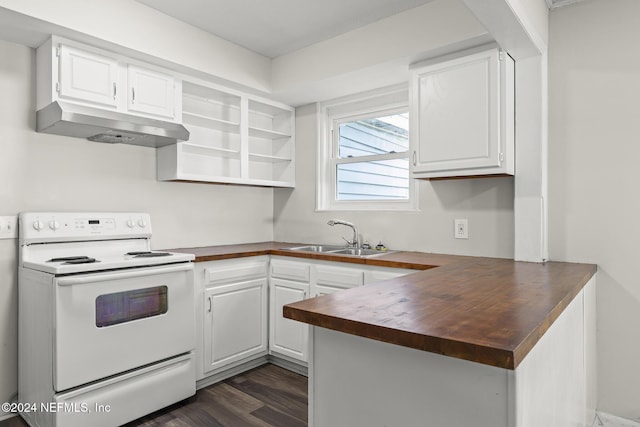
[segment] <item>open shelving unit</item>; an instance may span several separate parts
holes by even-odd
[[[190,132],[190,140],[157,149],[158,180],[166,181],[188,181],[276,187],[293,187],[295,175],[294,140],[294,109],[284,104],[214,85],[183,81],[183,124]]]

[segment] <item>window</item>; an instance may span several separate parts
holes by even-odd
[[[415,210],[417,205],[415,185],[409,174],[409,120],[407,90],[405,85],[326,103],[320,109],[322,131],[319,138],[318,175],[318,210]]]

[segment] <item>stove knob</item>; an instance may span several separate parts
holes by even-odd
[[[44,226],[43,222],[39,220],[37,220],[33,222],[33,228],[38,231],[45,227]]]
[[[127,223],[126,223],[129,228],[133,228],[135,225],[135,221],[132,219],[127,220]]]
[[[138,223],[139,227],[143,228],[146,227],[147,223],[146,222],[142,217],[141,219],[139,219]]]
[[[59,222],[58,222],[55,220],[51,220],[49,223],[49,228],[54,231],[58,229],[60,226]]]

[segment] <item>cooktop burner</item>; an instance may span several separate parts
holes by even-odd
[[[86,256],[69,256],[67,257],[63,257],[53,258],[47,261],[48,262],[65,262],[70,261],[83,260],[90,259],[90,257]]]
[[[82,258],[65,261],[64,264],[70,265],[75,264],[85,264],[99,262],[94,258],[89,257],[86,257]]]
[[[60,262],[67,265],[80,264],[94,263],[99,261],[94,258],[86,256],[67,256],[69,257],[64,257],[52,258],[46,262]]]
[[[140,251],[138,252],[129,252],[125,255],[130,255],[134,257],[135,258],[142,258],[155,257],[170,256],[171,254],[172,253],[162,252]]]

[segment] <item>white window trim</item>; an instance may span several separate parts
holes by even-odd
[[[356,157],[352,158],[338,159],[338,145],[334,139],[338,137],[337,132],[332,132],[336,124],[356,120],[363,117],[369,117],[377,113],[383,114],[409,110],[408,88],[407,84],[393,86],[333,100],[318,104],[317,113],[317,159],[316,194],[316,211],[418,211],[418,182],[409,176],[409,199],[400,201],[396,200],[369,200],[347,201],[336,199],[336,164],[368,161],[370,156]],[[388,159],[409,157],[410,152],[371,156],[377,159]]]

